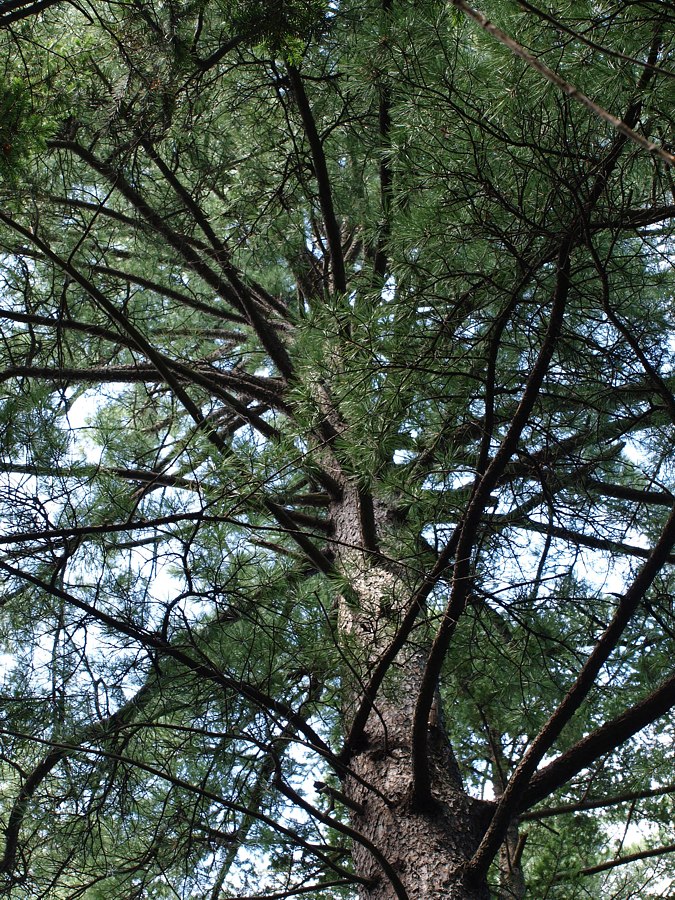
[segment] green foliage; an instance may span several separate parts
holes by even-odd
[[[300,64],[307,42],[318,34],[327,12],[326,0],[238,0],[232,6],[231,12],[234,31],[243,34],[248,43],[260,44],[268,50],[271,55],[278,56],[294,64]]]
[[[672,171],[549,82],[454,7],[445,3],[181,0],[53,4],[0,30],[5,65],[0,96],[0,651],[0,863],[7,898],[210,898],[298,892],[311,900],[356,897],[354,810],[339,792],[358,791],[343,769],[365,753],[373,763],[407,758],[423,669],[440,690],[434,713],[448,731],[466,793],[492,803],[562,704],[663,531],[674,491]],[[537,804],[512,812],[529,897],[546,898],[664,896],[675,878],[671,855],[596,870],[631,852],[672,844],[673,715],[667,708],[637,732],[589,757]],[[635,131],[667,148],[672,124],[672,17],[663,4],[561,3],[545,18],[511,0],[487,0],[485,15]],[[571,719],[547,746],[538,771],[632,709],[671,677],[675,642],[671,546]],[[366,735],[342,744],[382,659],[389,660]],[[409,813],[407,791],[386,783],[392,819]],[[515,895],[497,858],[487,879],[496,895]],[[452,779],[450,763],[432,787],[438,801]],[[555,333],[550,313],[560,293],[568,295]],[[376,747],[379,722],[393,735],[390,746]],[[451,630],[437,669],[428,662]],[[460,821],[449,844],[472,829]]]
[[[542,827],[528,831],[528,839],[532,844],[526,869],[528,886],[534,896],[556,900],[579,900],[602,896],[602,882],[599,875],[588,877],[578,873],[589,858],[601,858],[605,840],[596,820],[587,814],[557,819],[553,827]]]
[[[0,84],[0,181],[16,184],[31,156],[45,149],[46,141],[53,125],[35,106],[30,86],[20,78],[4,79]]]

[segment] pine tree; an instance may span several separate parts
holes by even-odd
[[[16,2],[0,4],[0,34],[5,62],[0,90],[1,403],[0,410],[2,636],[0,849],[3,895],[14,898],[308,897],[412,900],[666,896],[672,879],[673,581],[675,530],[672,231],[673,14],[664,3],[567,3],[545,10],[522,0],[453,1],[178,0]]]

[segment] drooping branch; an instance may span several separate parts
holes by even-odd
[[[93,619],[115,632],[127,636],[141,645],[156,652],[159,656],[172,659],[194,674],[245,698],[263,712],[288,723],[305,738],[309,747],[342,772],[345,768],[326,743],[301,715],[285,702],[269,695],[255,685],[245,680],[227,675],[220,668],[206,661],[201,653],[198,658],[192,657],[184,648],[175,646],[158,634],[136,626],[129,621],[109,614],[83,599],[53,584],[46,582],[32,574],[0,561],[0,569],[12,577],[26,582],[88,615]]]
[[[140,759],[127,757],[122,754],[100,747],[85,746],[89,742],[69,743],[45,739],[12,730],[0,729],[0,734],[25,740],[51,748],[44,760],[32,774],[33,785],[31,796],[43,780],[60,760],[69,756],[91,756],[110,760],[127,765],[180,789],[243,816],[249,815],[281,835],[290,839],[293,846],[301,846],[329,868],[343,876],[350,876],[352,883],[367,883],[365,879],[351,873],[334,862],[329,855],[330,846],[323,845],[317,846],[305,840],[294,830],[259,811],[233,801],[208,789],[202,785],[197,785],[157,766]],[[48,762],[57,756],[61,757],[48,767]],[[230,839],[232,835],[226,835],[221,832],[219,837]],[[31,799],[27,796],[26,803]]]
[[[330,816],[311,804],[288,784],[284,782],[279,769],[278,768],[274,786],[298,808],[303,810],[323,824],[335,829],[363,846],[374,858],[391,885],[394,893],[399,900],[409,900],[409,896],[395,868],[385,854],[370,840],[353,828]]]
[[[112,736],[138,713],[142,711],[156,694],[157,686],[156,680],[152,679],[143,686],[132,699],[119,708],[116,712],[86,728],[79,734],[77,740],[54,745],[23,783],[11,808],[4,834],[4,851],[0,864],[0,872],[11,874],[15,866],[20,832],[29,804],[40,786],[58,764],[72,753],[74,748]]]
[[[105,178],[110,185],[129,201],[152,227],[156,233],[167,241],[179,254],[190,268],[246,318],[283,376],[289,378],[293,371],[289,356],[273,325],[265,321],[256,307],[254,299],[244,290],[240,292],[238,283],[235,287],[213,270],[182,236],[171,229],[162,215],[152,208],[142,195],[127,180],[122,173],[99,159],[88,149],[73,141],[53,140],[49,145],[55,149],[62,149],[76,154],[89,166]],[[32,236],[27,232],[25,236],[29,241]]]

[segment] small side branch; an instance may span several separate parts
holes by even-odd
[[[664,855],[675,852],[675,843],[672,843],[647,850],[641,851],[616,858],[600,864],[582,869],[579,873],[586,876],[600,873],[622,865],[641,860]]]
[[[644,799],[648,799],[675,793],[675,784],[672,783],[661,787],[639,791],[632,791],[617,795],[608,797],[583,800],[577,803],[564,804],[559,806],[542,808],[526,812],[519,816],[520,822],[531,821],[536,821],[568,814],[598,809],[603,809],[625,803],[632,803]]]

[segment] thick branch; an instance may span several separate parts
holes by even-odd
[[[30,0],[5,0],[0,5],[0,28],[6,27],[11,24],[31,16],[37,15],[50,7],[62,2],[64,0],[35,0],[35,2],[30,2]]]
[[[641,504],[658,505],[670,508],[675,501],[675,497],[668,491],[645,490],[622,485],[613,484],[589,477],[585,482],[585,486],[603,495]]]
[[[579,708],[593,686],[600,671],[619,641],[620,637],[653,581],[665,564],[675,543],[675,506],[649,558],[621,600],[612,620],[584,665],[576,680],[557,709],[551,716],[531,745],[514,772],[498,804],[492,821],[468,869],[471,876],[481,878],[499,847],[511,820],[520,806],[524,792],[527,790],[537,766],[556,741],[565,726]]]
[[[644,728],[665,714],[675,706],[675,676],[672,676],[648,697],[630,708],[585,737],[534,776],[522,799],[522,809],[527,808],[540,801],[573,778],[578,773],[592,764],[595,760],[612,752]]]

